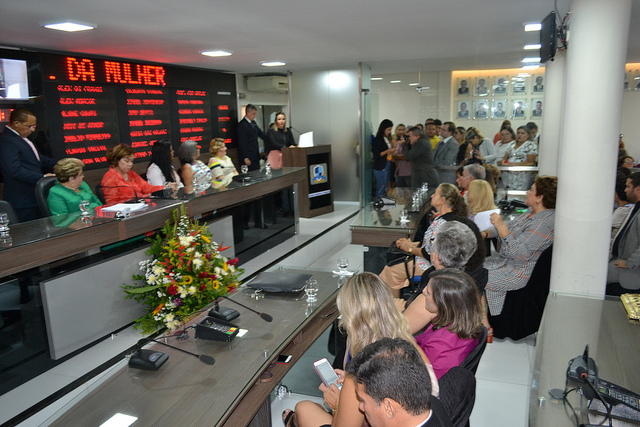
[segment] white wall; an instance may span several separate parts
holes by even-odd
[[[627,152],[636,159],[636,162],[640,161],[640,122],[639,118],[640,108],[640,91],[635,91],[625,91],[623,95],[621,124],[620,129],[621,129],[620,133],[624,134],[623,138]]]
[[[282,93],[257,92],[247,90],[246,83],[246,76],[242,74],[236,74],[236,85],[238,96],[238,120],[242,119],[243,116],[241,107],[250,103],[256,105],[288,105],[288,96],[286,92]],[[244,95],[244,99],[239,99],[243,97]]]
[[[334,201],[358,201],[360,192],[356,151],[358,140],[359,114],[359,102],[360,98],[358,68],[343,70],[307,71],[293,73],[291,79],[291,125],[302,132],[313,131],[315,145],[328,144],[332,146],[333,181]]]

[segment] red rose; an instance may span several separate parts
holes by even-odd
[[[170,295],[173,296],[177,294],[178,292],[178,290],[176,286],[172,285],[170,286],[169,286],[167,290]]]
[[[239,260],[236,256],[236,258],[229,260],[227,262],[228,265],[236,265],[239,261]]]

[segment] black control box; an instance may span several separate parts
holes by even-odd
[[[231,342],[239,332],[239,327],[223,320],[207,316],[195,326],[196,332],[195,337],[199,339],[227,342]]]

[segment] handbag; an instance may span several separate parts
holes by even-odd
[[[407,259],[413,259],[414,256],[409,254],[406,252],[398,248],[395,242],[393,242],[388,249],[386,255],[386,265],[390,267],[405,261]]]

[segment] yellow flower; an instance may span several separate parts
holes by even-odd
[[[220,284],[218,280],[214,280],[212,283],[213,287],[213,289],[218,289],[220,285]]]
[[[223,264],[223,268],[226,273],[228,270],[228,265],[226,262]]]
[[[193,277],[188,275],[185,275],[183,278],[183,283],[187,285],[191,284],[193,281]]]
[[[211,244],[211,240],[206,236],[202,235],[201,237],[203,241],[204,239],[204,241],[209,244],[210,242]]]

